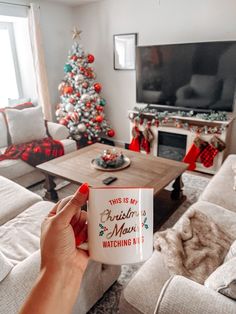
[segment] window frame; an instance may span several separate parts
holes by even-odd
[[[17,97],[22,99],[23,95],[22,83],[21,79],[20,70],[18,61],[18,57],[17,53],[15,37],[14,31],[14,27],[12,22],[0,22],[0,29],[4,29],[8,30],[9,35],[10,43],[13,59],[15,74],[16,78],[16,82],[19,96]],[[7,99],[11,99],[10,97]]]

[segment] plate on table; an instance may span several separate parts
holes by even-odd
[[[114,168],[104,168],[96,164],[96,162],[94,158],[91,162],[91,166],[95,169],[108,172],[112,172],[121,170],[126,168],[130,166],[131,162],[129,158],[125,156],[124,157],[124,162],[120,167]]]

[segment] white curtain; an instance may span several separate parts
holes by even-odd
[[[40,27],[40,20],[39,16],[40,14],[40,10],[39,5],[35,3],[31,3],[29,11],[29,28],[31,44],[34,62],[35,71],[39,105],[42,106],[43,112],[44,112],[44,116],[46,120],[51,121],[52,119],[52,115],[50,99],[49,92],[47,75],[46,71],[46,67],[42,42],[42,39]]]

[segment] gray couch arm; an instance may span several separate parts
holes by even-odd
[[[49,133],[53,139],[58,140],[62,140],[68,138],[69,134],[69,130],[64,126],[60,124],[52,122],[47,122],[47,125]]]
[[[163,288],[158,300],[156,308],[154,314],[164,314],[168,313],[179,314],[213,314],[221,314],[223,313],[232,314],[236,313],[236,302],[216,292],[186,278],[182,276],[174,276],[168,280]]]

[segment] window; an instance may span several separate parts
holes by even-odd
[[[16,99],[22,97],[22,88],[20,75],[17,55],[16,51],[16,47],[14,34],[13,27],[13,23],[9,22],[0,22],[0,40],[1,44],[0,55],[0,107],[5,107],[8,103],[8,98]]]

